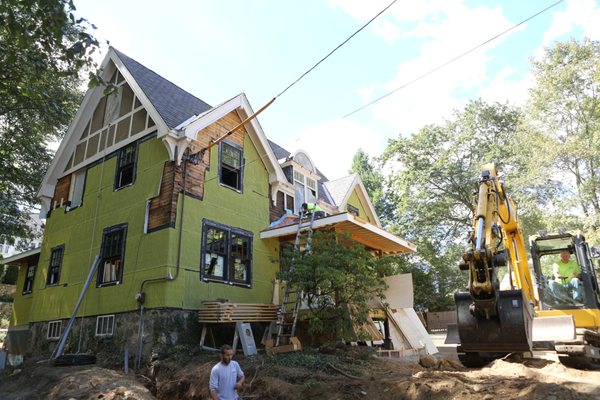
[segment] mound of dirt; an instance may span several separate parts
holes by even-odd
[[[123,399],[134,400],[151,400],[155,398],[147,388],[132,374],[126,375],[121,372],[93,365],[60,367],[49,366],[46,362],[28,362],[17,369],[3,371],[0,375],[0,398],[8,400],[33,400],[86,399],[119,400]]]
[[[440,400],[445,399],[476,400],[517,399],[534,400],[579,400],[600,398],[600,371],[584,371],[568,368],[556,362],[544,360],[527,360],[520,362],[509,360],[497,360],[484,369],[466,369],[457,360],[438,357],[423,357],[419,360],[378,359],[349,352],[333,355],[302,352],[271,357],[261,355],[252,357],[236,356],[246,375],[246,381],[240,393],[242,399],[274,400],[278,399],[297,400],[310,398],[327,399]],[[0,398],[8,400],[38,399],[143,400],[208,399],[208,381],[211,368],[219,360],[216,353],[190,354],[184,362],[181,357],[156,360],[143,371],[135,375],[95,365],[89,366],[51,367],[46,364],[29,362],[19,370],[5,370],[0,375]]]

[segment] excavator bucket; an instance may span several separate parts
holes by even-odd
[[[461,350],[467,353],[503,353],[531,351],[532,345],[532,338],[533,310],[526,300],[521,290],[508,290],[499,292],[497,303],[498,315],[487,318],[483,316],[475,316],[470,312],[473,301],[469,292],[455,292],[455,299],[457,310],[457,322],[459,341]]]

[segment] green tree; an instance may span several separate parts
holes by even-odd
[[[85,20],[74,18],[75,5],[69,0],[1,0],[0,5],[0,241],[8,237],[30,237],[30,230],[26,224],[28,211],[37,205],[35,193],[50,162],[52,154],[47,147],[49,142],[58,140],[63,134],[82,97],[79,89],[82,73],[94,65],[90,55],[98,46],[96,39],[86,31],[89,25]],[[92,82],[99,83],[97,78]]]
[[[556,211],[548,223],[568,228],[583,226],[591,237],[600,240],[600,135],[600,42],[585,39],[580,42],[573,40],[563,43],[559,43],[547,49],[544,56],[541,60],[533,62],[532,72],[536,79],[536,86],[532,89],[529,113],[534,125],[540,129],[542,138],[537,144],[536,158],[531,159],[530,167],[545,170],[548,181],[562,190],[552,199],[551,207]]]
[[[472,217],[473,194],[482,164],[493,162],[507,177],[518,173],[520,160],[519,143],[522,114],[519,109],[498,103],[488,104],[479,100],[472,101],[450,119],[438,125],[427,125],[414,135],[390,141],[382,158],[389,167],[395,166],[397,170],[392,176],[389,197],[394,199],[395,207],[392,229],[417,245],[416,260],[431,281],[421,289],[415,285],[416,298],[419,290],[433,291],[437,298],[435,302],[424,302],[429,310],[439,310],[453,306],[452,292],[466,287],[467,278],[457,269],[457,263],[467,244],[467,236],[472,228]]]
[[[371,159],[368,154],[359,148],[353,157],[350,173],[357,173],[360,177],[371,200],[375,208],[377,214],[385,225],[389,218],[391,210],[390,205],[386,200],[384,188],[385,180],[384,176],[379,167],[376,166],[376,161]]]
[[[335,332],[336,340],[357,340],[353,337],[354,323],[364,323],[368,315],[368,302],[373,298],[382,297],[386,286],[382,278],[394,272],[393,263],[390,257],[379,258],[373,255],[361,245],[350,238],[348,234],[316,231],[312,237],[311,252],[299,252],[290,247],[282,256],[282,265],[294,266],[278,274],[280,278],[288,282],[304,293],[310,312],[310,334],[316,335],[328,332]]]

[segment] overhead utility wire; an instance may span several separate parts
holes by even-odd
[[[368,21],[360,28],[356,31],[350,36],[336,47],[313,66],[305,72],[292,83],[276,96],[276,98],[280,96],[302,79],[302,78],[308,74],[340,48],[365,28],[373,21],[392,6],[397,0],[394,0]]]
[[[282,91],[270,100],[256,112],[248,117],[235,127],[224,134],[211,143],[205,148],[200,151],[203,151],[209,149],[239,129],[251,120],[255,118],[265,109],[273,103],[276,99],[282,95],[312,71],[320,64],[328,58],[335,52],[365,28],[373,21],[393,5],[398,0],[394,0],[390,3],[345,40],[337,46],[308,70],[301,75],[293,82]]]
[[[343,116],[342,118],[346,118],[366,108],[408,86],[443,68],[448,65],[498,38],[543,13],[554,7],[565,0],[558,0],[558,1],[520,22],[506,30],[498,34],[476,46],[447,61],[444,63],[424,73],[386,94],[366,104]]]

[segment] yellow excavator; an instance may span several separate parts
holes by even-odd
[[[600,294],[591,250],[581,234],[565,232],[555,234],[534,236],[530,241],[532,259],[535,275],[531,275],[524,237],[516,206],[499,181],[494,163],[482,166],[474,203],[473,228],[469,240],[469,246],[463,255],[459,268],[469,273],[468,291],[455,292],[457,325],[449,327],[447,343],[456,343],[460,361],[467,367],[481,367],[493,360],[511,353],[530,355],[537,349],[550,349],[557,352],[560,360],[569,366],[584,367],[600,364]],[[570,277],[557,277],[552,265],[560,258],[560,253],[566,251],[575,256],[579,269]],[[499,270],[506,266],[505,278],[500,283]]]

